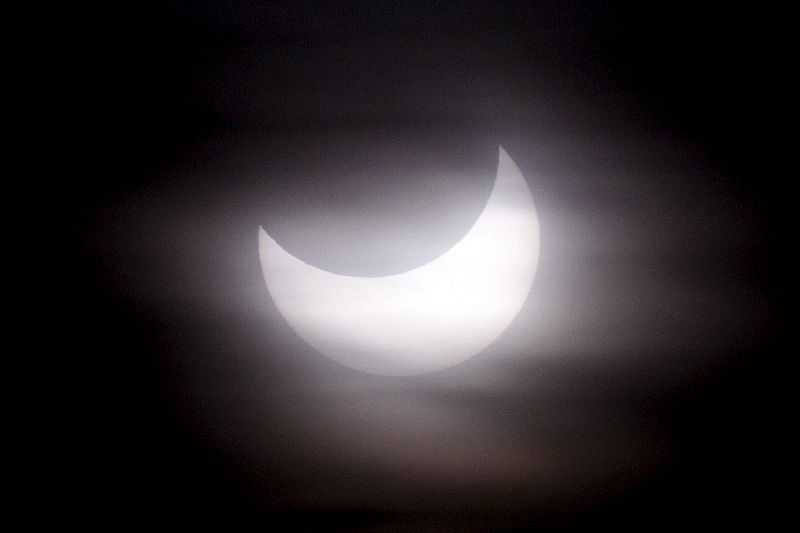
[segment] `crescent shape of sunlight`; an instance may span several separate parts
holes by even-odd
[[[528,185],[515,164],[503,149],[499,148],[497,175],[492,192],[482,213],[467,234],[449,250],[431,262],[401,274],[379,277],[357,277],[333,274],[307,264],[288,253],[259,227],[259,256],[266,285],[278,309],[298,335],[324,355],[344,365],[367,372],[386,375],[412,375],[443,369],[467,360],[497,339],[519,312],[531,289],[539,254],[539,223]]]

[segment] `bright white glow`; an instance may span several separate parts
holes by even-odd
[[[409,375],[430,372],[463,362],[488,346],[504,331],[518,313],[531,289],[539,254],[539,223],[529,189],[519,170],[505,151],[500,147],[497,177],[486,207],[467,235],[444,254],[419,268],[397,275],[369,278],[338,275],[308,265],[285,251],[263,229],[259,228],[259,254],[265,282],[278,309],[299,335],[319,352],[344,365],[372,373],[388,375]]]

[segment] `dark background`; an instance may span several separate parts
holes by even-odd
[[[50,75],[59,119],[53,129],[66,173],[46,179],[56,203],[55,243],[65,282],[58,290],[56,337],[61,348],[56,367],[67,384],[52,408],[54,450],[46,459],[57,490],[47,504],[87,520],[203,520],[220,517],[308,529],[483,530],[616,527],[624,530],[761,525],[781,506],[774,479],[779,464],[779,364],[788,354],[779,339],[784,270],[779,256],[782,172],[774,155],[780,142],[781,13],[750,7],[590,2],[422,3],[142,2],[77,8],[56,16]],[[438,255],[468,229],[490,187],[498,142],[506,148],[529,179],[543,222],[543,250],[537,286],[570,287],[574,306],[561,311],[583,326],[572,345],[566,330],[544,343],[558,357],[531,363],[524,339],[497,349],[522,354],[511,364],[489,354],[441,376],[401,380],[364,376],[322,359],[282,325],[260,282],[252,229],[262,224],[297,256],[335,272],[372,276],[403,271]],[[548,436],[543,452],[525,450],[522,463],[480,461],[499,434],[500,445]],[[547,237],[558,234],[573,252],[617,242],[621,247],[572,257]],[[431,167],[463,181],[428,182],[419,176]],[[630,342],[615,336],[616,319],[636,324]],[[634,287],[630,307],[616,305],[617,287]],[[547,257],[583,265],[560,275]],[[439,434],[456,412],[474,420]],[[351,444],[375,440],[368,462]],[[403,254],[387,243],[400,237],[416,246]],[[608,288],[586,297],[577,281]],[[255,306],[242,305],[242,287],[257,295]],[[680,286],[684,303],[662,298]],[[388,434],[406,422],[413,436]]]

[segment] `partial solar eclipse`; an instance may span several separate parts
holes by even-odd
[[[449,250],[431,262],[401,274],[378,277],[359,277],[334,274],[305,263],[287,252],[259,226],[259,253],[262,272],[269,292],[278,309],[297,334],[319,352],[345,366],[375,374],[400,376],[426,373],[450,367],[471,358],[495,341],[515,318],[528,296],[534,279],[539,253],[539,223],[531,194],[525,179],[509,155],[500,146],[495,184],[483,211],[467,234]]]

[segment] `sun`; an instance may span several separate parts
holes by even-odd
[[[270,295],[283,316],[300,337],[324,355],[346,366],[371,373],[389,375],[410,375],[431,372],[461,363],[487,347],[509,326],[528,297],[534,279],[539,253],[539,223],[530,190],[520,171],[507,153],[499,147],[497,174],[494,186],[483,211],[467,234],[446,252],[431,262],[401,274],[371,278],[337,275],[307,264],[287,252],[260,227],[259,232],[259,252],[263,275]]]

